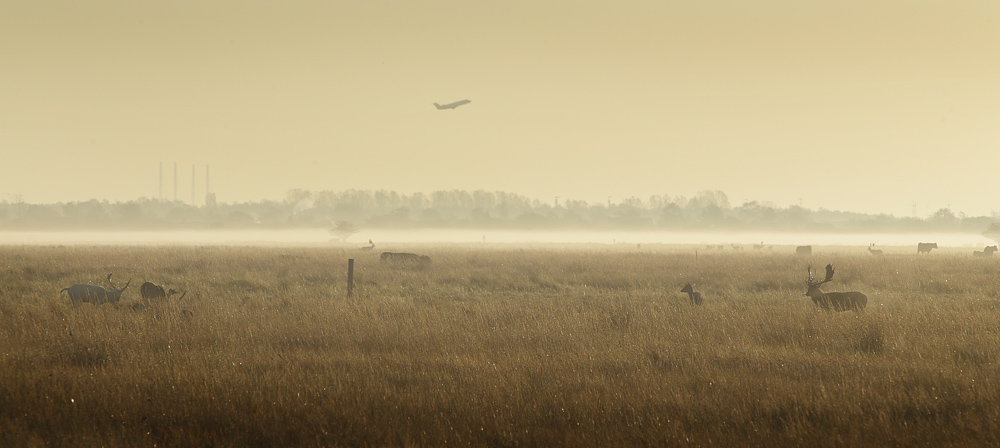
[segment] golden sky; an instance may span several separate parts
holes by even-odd
[[[191,165],[196,165],[197,201],[203,203],[205,165],[211,165],[211,188],[223,202],[283,198],[287,189],[384,189],[407,193],[444,189],[505,190],[549,201],[556,196],[593,202],[663,194],[690,196],[701,190],[724,190],[735,206],[747,199],[790,205],[910,216],[913,203],[923,217],[944,206],[973,216],[999,211],[1000,113],[1000,1],[891,0],[806,2],[797,0],[621,1],[260,1],[43,0],[0,2],[0,200],[20,195],[29,203],[158,197],[159,162],[164,164],[164,197],[173,198],[173,162],[179,165],[179,199],[191,201]],[[437,111],[432,102],[473,101],[455,110]]]

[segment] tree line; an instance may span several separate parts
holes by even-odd
[[[177,201],[143,198],[127,202],[91,201],[44,204],[30,204],[16,197],[0,202],[0,230],[152,230],[238,228],[307,228],[328,227],[337,222],[347,222],[363,228],[459,228],[529,230],[539,229],[738,230],[829,232],[920,232],[931,231],[981,233],[1000,221],[998,216],[967,217],[945,208],[923,218],[803,208],[799,206],[780,207],[768,202],[749,201],[734,206],[723,191],[702,191],[691,197],[663,195],[654,195],[646,199],[631,197],[605,203],[571,200],[545,202],[510,192],[452,190],[407,194],[381,190],[312,191],[296,189],[287,192],[283,200],[223,203],[208,197],[206,205],[196,206]]]

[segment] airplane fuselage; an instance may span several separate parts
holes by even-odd
[[[471,101],[467,99],[459,101],[443,105],[437,104],[439,103],[434,103],[435,107],[439,110],[454,109],[465,104],[471,103]]]

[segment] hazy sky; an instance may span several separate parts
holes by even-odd
[[[205,165],[211,165],[211,188],[222,202],[283,198],[287,189],[384,189],[407,193],[444,189],[505,190],[549,201],[555,196],[594,202],[662,194],[690,196],[701,190],[724,190],[736,206],[746,199],[833,209],[910,216],[914,202],[921,217],[945,206],[974,216],[1000,210],[1000,2],[899,0],[629,1],[320,1],[270,2],[239,0],[104,1],[0,1],[0,198],[44,202],[158,197],[159,162],[164,162],[164,197],[173,198],[173,162],[179,163],[179,199],[191,201],[191,165],[197,165],[197,201],[203,203]],[[431,105],[468,98],[472,104],[441,112]]]

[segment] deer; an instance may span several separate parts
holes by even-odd
[[[867,296],[859,292],[840,292],[824,293],[820,291],[819,286],[832,280],[835,270],[831,264],[826,265],[826,275],[824,280],[819,282],[815,282],[810,265],[807,269],[808,275],[807,285],[808,289],[805,295],[810,297],[817,306],[827,311],[844,311],[849,310],[862,311],[867,304]]]
[[[383,262],[418,263],[419,264],[430,264],[432,260],[428,256],[409,253],[382,252],[379,259]]]
[[[365,251],[371,251],[375,248],[375,244],[374,243],[370,238],[369,241],[370,246],[361,247],[360,250]]]
[[[687,283],[681,291],[688,293],[690,301],[694,305],[702,305],[703,299],[701,292],[695,292],[691,284]]]
[[[163,287],[149,282],[144,282],[140,287],[140,294],[143,299],[160,298],[168,298],[179,293],[179,292],[172,288],[165,292]],[[179,300],[183,298],[186,294],[186,290],[178,299]]]
[[[101,286],[88,284],[75,284],[69,287],[60,290],[60,294],[67,291],[74,307],[84,302],[91,303],[98,305],[108,302],[116,303],[119,301],[124,290],[130,285],[131,279],[127,282],[125,286],[119,289],[115,289],[111,281],[112,274],[108,273],[107,280],[112,289],[108,290]]]
[[[883,255],[883,251],[878,249],[874,249],[875,244],[871,243],[868,249],[871,255],[878,256]]]

